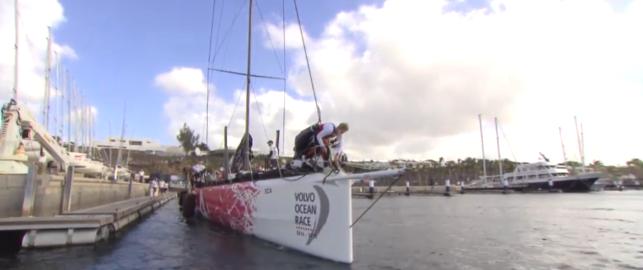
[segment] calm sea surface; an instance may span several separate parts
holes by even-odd
[[[221,230],[202,220],[187,225],[180,217],[176,201],[172,201],[144,220],[125,231],[114,240],[94,246],[23,251],[14,257],[0,257],[0,269],[252,269],[643,269],[643,191],[624,191],[581,194],[514,194],[508,195],[472,194],[450,197],[426,197],[420,196],[383,198],[355,227],[355,264],[346,265],[329,262],[276,246],[257,239]],[[354,217],[360,214],[372,201],[365,199],[354,199]]]

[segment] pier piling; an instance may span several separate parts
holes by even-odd
[[[68,166],[66,175],[64,180],[63,193],[62,203],[61,206],[60,213],[66,213],[70,211],[71,210],[72,194],[72,188],[74,173],[74,167],[70,165],[71,166]]]
[[[450,189],[451,189],[450,184],[450,180],[448,179],[446,180],[445,181],[445,189],[444,196],[451,196]]]
[[[22,215],[23,217],[27,216],[31,216],[33,214],[35,186],[36,176],[36,168],[33,166],[29,166],[28,170],[28,174],[26,176],[22,208]]]

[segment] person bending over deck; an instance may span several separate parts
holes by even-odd
[[[342,140],[342,135],[349,130],[348,124],[343,122],[336,126],[332,123],[319,123],[311,126],[301,131],[296,137],[294,150],[295,154],[294,159],[306,160],[315,156],[316,155],[321,155],[324,160],[328,160],[330,156],[330,147],[333,146],[333,148],[337,147],[341,150]]]

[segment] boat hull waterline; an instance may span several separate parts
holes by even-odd
[[[524,192],[537,191],[556,190],[564,192],[591,192],[596,181],[601,177],[601,173],[588,173],[579,175],[560,177],[555,177],[548,179],[543,179],[528,181],[509,183],[508,189]],[[493,185],[480,187],[470,186],[465,189],[469,190],[505,190],[501,183],[493,183]]]
[[[544,182],[540,182],[528,183],[524,190],[544,190],[551,189],[560,190],[564,192],[588,192],[592,191],[592,187],[595,182],[600,178],[600,174],[586,174],[588,175],[571,176],[562,178],[558,178],[552,181],[552,185],[551,187],[548,181]]]
[[[196,207],[200,215],[219,225],[247,234],[296,250],[322,258],[345,263],[353,263],[353,258],[352,211],[351,185],[354,181],[367,178],[389,177],[401,174],[403,170],[387,170],[376,172],[357,174],[334,173],[330,175],[326,173],[312,173],[300,176],[256,181],[248,181],[222,185],[203,187],[196,190]]]

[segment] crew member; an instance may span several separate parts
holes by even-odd
[[[308,158],[316,154],[321,154],[324,159],[328,159],[329,155],[329,148],[332,140],[334,145],[341,146],[342,136],[349,128],[347,123],[341,123],[336,126],[332,123],[319,123],[302,130],[296,137],[294,150],[295,154],[294,159],[303,159]]]

